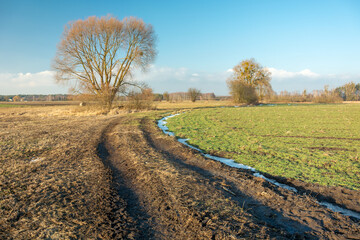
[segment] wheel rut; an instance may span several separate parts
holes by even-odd
[[[205,158],[196,152],[184,146],[171,137],[163,135],[161,131],[157,128],[155,122],[144,117],[127,116],[115,120],[105,129],[98,147],[98,154],[113,173],[113,187],[119,196],[119,200],[114,211],[114,238],[143,239],[274,239],[355,239],[360,238],[359,224],[344,216],[331,212],[320,206],[308,195],[299,195],[284,189],[279,188],[261,179],[253,176],[245,170],[235,169],[225,166],[218,162]]]

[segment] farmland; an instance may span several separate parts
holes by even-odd
[[[211,154],[231,158],[236,161],[272,175],[303,180],[303,181],[330,186],[344,186],[351,189],[360,190],[360,105],[355,104],[343,105],[304,105],[290,106],[286,105],[254,107],[228,108],[215,108],[195,110],[168,120],[168,126],[178,137],[189,138],[189,143],[200,148]]]
[[[7,239],[233,239],[297,239],[360,238],[359,220],[332,211],[317,202],[325,200],[360,213],[359,191],[341,187],[331,188],[316,184],[302,185],[297,193],[276,186],[246,170],[232,168],[207,158],[178,142],[176,138],[164,135],[156,125],[157,120],[172,113],[183,112],[184,108],[192,110],[173,119],[178,120],[191,114],[203,116],[202,112],[220,111],[262,109],[271,108],[220,108],[221,104],[229,107],[230,102],[197,102],[196,104],[186,103],[161,103],[156,111],[141,112],[113,111],[106,115],[86,107],[72,106],[36,106],[16,108],[0,108],[0,215],[0,239]],[[347,105],[349,109],[357,110],[353,105]],[[345,135],[355,139],[357,135]],[[227,132],[238,132],[235,128]],[[283,106],[284,110],[291,107]]]

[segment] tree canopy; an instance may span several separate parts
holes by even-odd
[[[253,103],[257,101],[257,99],[262,100],[267,95],[271,94],[273,90],[270,83],[271,79],[271,73],[267,69],[263,67],[253,59],[249,59],[241,62],[233,68],[233,73],[231,77],[227,81],[230,92],[236,102],[244,101],[249,103]]]
[[[147,66],[153,61],[156,55],[155,44],[156,39],[155,34],[151,25],[145,24],[142,20],[133,17],[125,18],[121,21],[114,17],[107,16],[99,18],[95,17],[90,17],[85,20],[79,20],[70,23],[66,26],[54,60],[53,67],[56,71],[56,81],[61,82],[75,80],[77,91],[81,92],[90,93],[94,95],[103,102],[106,107],[110,108],[117,93],[128,86],[140,86],[131,79],[131,73],[136,69],[146,70]]]

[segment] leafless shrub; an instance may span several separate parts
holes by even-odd
[[[313,96],[313,102],[318,103],[335,103],[342,102],[343,100],[336,92],[335,90],[329,90],[329,87],[327,86],[325,86],[323,91],[319,91],[319,93]]]
[[[147,89],[143,89],[141,92],[131,91],[128,95],[128,100],[125,105],[125,107],[129,109],[140,110],[147,110],[154,109],[153,94],[152,89],[148,88]]]
[[[201,94],[200,90],[199,90],[195,88],[189,88],[188,93],[189,97],[192,102],[194,102],[199,98]]]
[[[168,103],[170,100],[170,96],[168,92],[164,92],[163,95],[163,99],[167,101]]]

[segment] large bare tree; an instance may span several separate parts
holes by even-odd
[[[66,26],[54,60],[53,67],[56,71],[56,80],[59,82],[65,82],[70,80],[74,80],[79,91],[93,94],[102,101],[105,107],[110,109],[116,94],[128,86],[140,86],[135,82],[131,80],[131,73],[137,68],[145,71],[147,67],[154,59],[156,54],[155,45],[156,38],[151,24],[145,24],[142,20],[133,17],[125,18],[121,21],[114,17],[108,16],[99,18],[94,16],[83,20],[78,20],[70,23]]]
[[[233,68],[233,73],[227,82],[230,89],[230,92],[233,96],[234,100],[238,102],[242,101],[246,101],[246,98],[249,98],[249,102],[253,103],[256,102],[256,97],[262,100],[264,96],[272,93],[272,88],[270,83],[271,79],[271,73],[267,69],[263,67],[253,59],[249,59],[241,62]],[[245,93],[246,97],[242,98]]]

